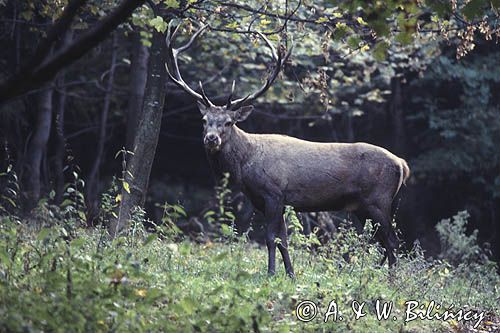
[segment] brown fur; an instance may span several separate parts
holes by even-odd
[[[172,71],[166,63],[166,69],[172,81],[197,100],[204,122],[204,143],[211,166],[216,173],[230,172],[232,179],[250,199],[255,207],[263,212],[268,222],[266,241],[268,252],[268,272],[274,275],[276,246],[281,252],[287,274],[293,277],[294,273],[288,251],[287,228],[283,216],[284,205],[293,205],[297,211],[314,211],[347,209],[359,213],[360,217],[369,217],[380,224],[377,236],[386,250],[390,266],[395,262],[394,250],[398,248],[398,240],[391,226],[390,216],[392,201],[410,173],[407,163],[385,149],[365,143],[316,143],[281,135],[249,134],[236,127],[235,123],[245,120],[254,108],[249,104],[267,91],[290,56],[292,47],[283,55],[280,48],[276,50],[269,40],[261,33],[257,33],[269,47],[275,65],[269,76],[259,90],[242,98],[232,100],[235,85],[234,81],[226,106],[217,106],[208,99],[200,82],[201,94],[190,88],[181,77],[177,61],[178,54],[188,49],[193,43],[209,26],[205,25],[195,32],[187,44],[177,49],[172,48],[179,26],[172,34],[169,26],[166,41]],[[278,236],[282,241],[276,242]]]
[[[397,238],[390,224],[390,212],[393,199],[410,174],[409,167],[405,161],[383,148],[365,143],[321,143],[302,140],[288,136],[271,134],[248,134],[234,125],[229,128],[225,128],[219,133],[224,139],[217,151],[207,150],[210,162],[216,173],[229,172],[233,180],[250,199],[255,207],[260,210],[269,218],[268,247],[272,247],[276,236],[281,237],[281,245],[277,246],[283,254],[287,273],[293,275],[293,270],[287,258],[286,226],[281,215],[284,205],[294,206],[297,211],[324,211],[344,209],[357,212],[362,216],[366,215],[381,225],[378,237],[386,249],[390,265],[394,263],[395,259],[393,253],[398,243]],[[274,262],[270,262],[269,272],[274,274]]]

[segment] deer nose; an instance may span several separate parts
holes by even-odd
[[[215,142],[217,139],[217,135],[216,135],[213,133],[208,133],[205,138],[207,142]]]

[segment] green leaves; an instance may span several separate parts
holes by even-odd
[[[319,23],[324,23],[329,21],[328,17],[321,17],[319,18],[314,22]]]
[[[8,254],[5,250],[6,249],[0,248],[0,264],[5,265],[9,265],[11,264],[11,260]]]
[[[385,41],[379,41],[375,46],[373,51],[373,55],[376,60],[381,61],[382,61],[386,59],[389,46],[389,44]]]
[[[222,234],[226,237],[230,237],[233,233],[234,232],[232,228],[228,225],[223,223],[222,225],[221,223],[221,230]]]
[[[403,45],[407,45],[411,43],[413,40],[413,35],[411,32],[403,31],[405,32],[400,32],[396,35],[395,40]]]
[[[427,123],[426,140],[418,146],[422,153],[413,160],[413,169],[420,178],[432,182],[466,177],[469,186],[479,195],[490,198],[499,190],[495,190],[495,175],[489,170],[499,170],[500,152],[495,142],[500,142],[500,122],[497,105],[494,97],[500,76],[496,66],[500,59],[497,53],[486,53],[458,62],[444,56],[437,58],[433,65],[420,80],[414,82],[412,88],[423,92],[413,101],[420,110],[413,115],[415,121]],[[446,88],[451,96],[460,96],[458,105],[442,99],[439,92]],[[436,147],[435,142],[441,143]]]
[[[335,25],[335,29],[333,35],[334,40],[338,41],[342,39],[348,33],[349,29],[345,23],[338,23]]]
[[[236,29],[240,26],[239,25],[236,21],[232,21],[234,22],[231,22],[225,25],[226,28],[229,29]]]
[[[350,304],[353,299],[374,300],[389,297],[396,307],[413,295],[422,294],[438,302],[446,300],[455,304],[480,304],[486,308],[495,308],[497,300],[491,298],[500,282],[494,264],[479,265],[476,261],[466,267],[456,268],[442,260],[429,261],[418,248],[399,258],[398,268],[389,280],[387,268],[378,265],[382,257],[379,247],[371,241],[376,230],[369,220],[360,235],[349,225],[341,224],[331,243],[324,247],[313,239],[305,239],[303,245],[317,245],[316,252],[290,244],[297,275],[293,282],[281,272],[271,278],[267,277],[265,267],[267,252],[264,247],[241,242],[234,244],[149,241],[133,248],[118,242],[110,242],[95,230],[80,230],[76,238],[68,244],[63,238],[48,238],[46,242],[36,241],[23,220],[22,227],[0,220],[0,327],[5,331],[16,332],[25,330],[79,332],[85,331],[182,332],[244,332],[255,331],[284,332],[300,330],[295,312],[298,302],[306,299],[337,300],[338,304]],[[469,236],[465,233],[467,215],[461,213],[439,225],[446,249],[443,255],[461,258],[464,250],[474,256],[481,251],[477,246],[475,233]],[[379,321],[368,316],[359,321],[347,316],[344,320],[333,323],[315,319],[307,325],[309,331],[396,331],[401,328],[401,321]],[[286,216],[295,233],[300,234],[300,222],[292,208],[286,207]],[[436,321],[419,321],[418,328],[427,332],[436,331]],[[349,253],[349,261],[344,260],[343,253]],[[470,280],[478,281],[471,286]]]
[[[180,2],[176,0],[164,0],[164,4],[165,4],[167,8],[172,8],[176,9],[180,8]]]
[[[425,3],[432,11],[440,17],[443,18],[451,14],[452,10],[451,9],[451,3],[448,1],[443,1],[427,0]]]
[[[350,36],[347,41],[348,46],[352,49],[357,49],[359,48],[361,44],[361,40],[359,36]]]
[[[158,16],[157,16],[149,21],[149,25],[155,29],[159,32],[163,33],[167,30],[168,26],[168,24],[164,21],[162,17]]]
[[[384,17],[379,17],[375,15],[376,16],[368,17],[367,20],[368,26],[372,28],[377,34],[377,36],[382,36],[380,37],[388,36],[390,32],[390,28],[386,21]]]
[[[131,192],[130,190],[130,186],[128,182],[124,181],[122,183],[123,188],[126,192],[130,194]]]
[[[463,15],[469,20],[471,20],[478,16],[482,16],[484,13],[484,9],[489,5],[489,1],[487,0],[471,0],[466,4],[462,10]]]
[[[38,240],[42,241],[46,239],[49,235],[51,233],[51,229],[47,228],[42,228],[38,234],[37,237]]]

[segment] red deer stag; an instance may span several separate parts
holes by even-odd
[[[348,210],[369,217],[380,224],[376,237],[383,245],[390,267],[397,261],[394,252],[399,247],[399,241],[391,225],[391,208],[393,200],[402,185],[409,176],[410,171],[407,162],[383,148],[365,143],[325,143],[311,142],[283,135],[247,133],[236,126],[237,122],[245,121],[254,108],[248,104],[264,94],[273,83],[291,53],[291,49],[285,54],[277,50],[263,34],[256,33],[264,40],[272,55],[274,67],[260,90],[243,98],[233,100],[234,82],[226,104],[220,106],[210,102],[200,81],[200,92],[191,89],[182,78],[178,65],[178,55],[189,48],[197,38],[208,28],[204,24],[184,46],[174,49],[173,44],[178,33],[179,26],[172,34],[170,28],[166,39],[168,56],[167,71],[173,82],[197,100],[204,124],[203,141],[211,167],[217,175],[229,171],[232,180],[250,199],[255,208],[263,212],[267,221],[266,243],[268,251],[268,274],[275,274],[275,255],[277,246],[283,258],[286,273],[293,277],[294,273],[288,250],[287,227],[283,215],[285,205],[290,205],[300,212],[340,210]],[[275,242],[277,236],[281,242]]]

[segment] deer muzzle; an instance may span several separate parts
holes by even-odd
[[[213,150],[218,150],[221,144],[221,140],[220,136],[215,133],[211,132],[210,132],[206,134],[204,138],[204,144],[208,149]]]

